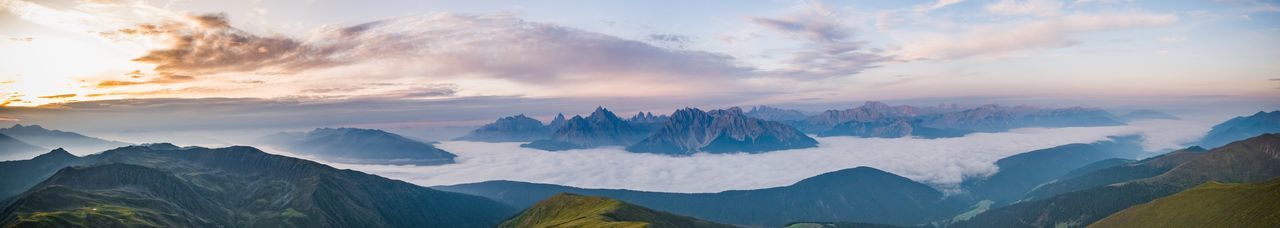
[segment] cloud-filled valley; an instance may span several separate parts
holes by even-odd
[[[490,143],[455,141],[444,141],[436,146],[458,155],[457,164],[434,166],[412,166],[329,164],[339,168],[358,170],[426,186],[446,185],[496,180],[510,180],[591,188],[605,188],[671,192],[715,192],[727,190],[754,189],[789,185],[802,179],[824,173],[859,166],[874,167],[950,191],[966,176],[988,175],[996,171],[993,161],[1019,153],[1073,143],[1085,143],[1106,140],[1108,136],[1143,135],[1145,139],[1144,148],[1149,151],[1166,151],[1198,139],[1212,122],[1179,120],[1137,121],[1128,126],[1056,128],[1029,128],[997,133],[976,133],[964,137],[939,139],[826,137],[818,138],[821,144],[816,148],[779,151],[760,154],[698,154],[687,158],[650,154],[629,153],[619,148],[599,148],[551,152],[519,147],[519,143]],[[268,152],[283,153],[279,149],[265,148]]]

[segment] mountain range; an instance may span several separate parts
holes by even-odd
[[[567,120],[562,128],[557,129],[548,139],[537,140],[520,146],[525,147],[552,151],[588,148],[603,146],[627,146],[639,141],[648,135],[647,131],[628,122],[623,120],[613,113],[602,107],[599,107],[587,117],[575,116]]]
[[[0,133],[27,143],[44,148],[64,148],[71,151],[76,151],[82,153],[91,153],[98,152],[118,147],[130,145],[130,143],[108,140],[83,135],[78,133],[58,130],[47,129],[39,125],[25,125],[16,124],[8,128],[0,128]]]
[[[535,227],[642,227],[665,228],[730,228],[734,226],[718,224],[689,217],[677,215],[645,208],[610,198],[595,196],[585,196],[567,193],[560,193],[535,204],[523,211],[517,216],[506,221],[497,227],[504,228]]]
[[[678,109],[663,126],[647,138],[626,148],[629,152],[637,152],[682,155],[689,155],[700,152],[717,153],[747,152],[752,153],[789,149],[816,147],[818,142],[798,130],[781,123],[748,117],[737,107],[724,110],[714,110],[707,112],[694,108]]]
[[[956,105],[924,106],[920,107],[905,105],[892,106],[879,102],[869,101],[859,107],[843,110],[829,110],[801,120],[787,122],[806,132],[823,136],[894,137],[913,136],[927,138],[956,137],[972,132],[999,132],[1016,128],[1035,127],[1075,127],[1123,125],[1125,120],[1101,109],[1080,107],[1060,108],[1041,108],[1023,105],[1017,106],[984,105],[971,108],[966,108]]]
[[[67,166],[60,166],[55,173],[16,197],[6,201],[0,213],[0,227],[55,227],[78,226],[117,227],[377,227],[492,227],[514,213],[515,209],[483,198],[435,190],[350,170],[340,170],[315,162],[265,153],[252,147],[236,146],[223,148],[177,147],[169,143],[119,148],[80,158],[68,157],[56,151],[48,155],[71,160]]]
[[[955,129],[943,129],[927,127],[921,125],[919,120],[912,120],[907,118],[899,117],[897,118],[885,118],[868,121],[861,121],[855,120],[838,124],[826,130],[816,133],[820,137],[843,136],[853,136],[865,138],[891,138],[908,137],[931,138],[940,138],[961,137],[974,131]]]
[[[265,144],[282,148],[294,153],[316,157],[323,160],[343,163],[366,164],[393,164],[436,165],[453,163],[456,155],[437,148],[432,145],[392,133],[374,129],[342,128],[320,128],[307,132],[283,132],[264,137],[259,141]]]
[[[1211,129],[1197,145],[1210,148],[1221,146],[1236,141],[1267,133],[1280,133],[1280,110],[1265,113],[1260,111],[1252,115],[1236,117],[1214,126]]]
[[[765,120],[776,121],[795,121],[804,119],[808,117],[804,112],[798,110],[778,108],[769,106],[765,106],[755,106],[745,113],[749,117]]]
[[[990,200],[999,205],[1003,205],[1019,200],[1024,195],[1041,185],[1054,180],[1075,170],[1093,163],[1114,158],[1121,158],[1132,159],[1144,153],[1141,144],[1141,138],[1137,136],[1128,136],[1124,137],[1113,137],[1108,140],[1092,143],[1078,143],[1059,146],[1022,153],[997,160],[995,163],[998,168],[998,172],[986,177],[968,177],[961,184],[968,194],[979,200]]]

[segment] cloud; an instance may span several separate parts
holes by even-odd
[[[173,41],[167,48],[152,51],[134,61],[156,64],[156,71],[198,75],[221,72],[267,71],[291,74],[309,70],[365,64],[376,65],[371,67],[402,69],[416,75],[429,75],[437,79],[460,77],[488,77],[518,81],[522,83],[549,84],[589,80],[663,80],[713,78],[749,75],[754,69],[737,65],[733,57],[709,52],[665,49],[640,42],[552,24],[525,21],[509,14],[476,15],[441,13],[440,14],[401,17],[344,27],[326,27],[317,29],[303,39],[259,36],[234,28],[223,14],[190,16],[184,21],[140,25],[107,35],[154,36],[165,37]],[[659,35],[650,38],[670,42],[686,42],[687,36]]]
[[[307,46],[296,40],[285,37],[261,37],[232,27],[224,14],[188,15],[182,20],[172,20],[156,24],[141,24],[133,27],[105,33],[104,36],[147,37],[162,38],[168,40],[169,44],[164,48],[150,51],[146,54],[132,60],[156,65],[155,71],[162,72],[200,75],[221,72],[239,72],[266,69],[293,72],[321,66],[330,66],[337,64],[328,56],[340,48],[332,46],[326,47]]]
[[[349,168],[427,186],[468,183],[492,180],[511,180],[595,188],[618,188],[651,191],[678,192],[712,192],[741,189],[755,189],[788,185],[819,174],[859,166],[870,166],[943,188],[953,190],[964,177],[988,175],[996,171],[994,161],[1014,154],[1071,143],[1084,143],[1105,140],[1106,136],[1172,132],[1195,132],[1191,134],[1172,134],[1165,136],[1149,137],[1148,144],[1163,146],[1188,141],[1187,137],[1206,131],[1210,123],[1198,123],[1165,125],[1173,122],[1132,126],[1043,129],[1023,129],[1000,133],[979,133],[959,138],[939,139],[868,139],[849,137],[819,137],[819,148],[778,151],[760,154],[733,154],[721,155],[701,154],[689,157],[676,157],[625,152],[620,148],[604,148],[551,152],[522,148],[516,143],[492,143],[444,141],[438,147],[459,155],[457,164],[428,167],[330,164],[340,168]],[[289,152],[267,148],[268,152],[285,153]]]
[[[880,50],[868,48],[868,42],[853,40],[855,29],[843,23],[838,11],[831,10],[818,5],[804,11],[796,12],[784,18],[774,18],[752,17],[748,19],[753,23],[791,37],[807,41],[802,48],[796,51],[787,59],[783,60],[783,67],[770,73],[784,77],[789,77],[803,79],[824,78],[854,75],[864,70],[877,67],[881,63],[894,59],[883,54]]]
[[[938,0],[933,3],[925,5],[918,6],[916,9],[917,12],[926,12],[943,8],[952,5],[963,2],[965,0]]]
[[[150,84],[170,84],[194,81],[196,77],[184,75],[176,75],[169,73],[162,73],[149,80],[143,81],[126,81],[110,80],[101,82],[96,85],[99,88],[106,88],[128,86]],[[130,78],[141,78],[142,74],[137,71],[129,73]]]
[[[1047,16],[1055,16],[1061,14],[1061,10],[1063,6],[1063,1],[1059,0],[1000,0],[984,8],[987,12],[998,15],[1024,15]]]
[[[1082,14],[1063,16],[1017,23],[979,26],[966,33],[958,35],[941,35],[926,39],[906,42],[899,55],[906,60],[935,59],[957,59],[970,57],[999,55],[1021,50],[1065,47],[1080,44],[1073,37],[1078,34],[1092,32],[1157,27],[1171,25],[1177,21],[1177,16],[1169,14],[1128,13],[1126,14]]]
[[[48,99],[58,99],[71,98],[77,96],[77,94],[57,94],[59,95],[40,96],[37,98]]]

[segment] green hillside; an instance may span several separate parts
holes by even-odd
[[[1089,227],[1263,227],[1275,227],[1280,224],[1280,178],[1269,182],[1249,184],[1227,184],[1216,182],[1209,182],[1188,190],[1144,204],[1132,207],[1107,217]]]
[[[0,227],[318,227],[492,227],[514,213],[514,209],[484,198],[436,190],[349,170],[340,170],[315,162],[264,153],[254,148],[241,146],[213,149],[195,147],[181,148],[169,146],[136,146],[124,147],[81,158],[75,158],[74,166],[63,168],[43,181],[14,198],[0,210]]]
[[[561,193],[542,201],[527,209],[517,216],[503,223],[499,227],[611,227],[734,227],[649,209],[609,198],[594,196],[585,196],[566,193]]]

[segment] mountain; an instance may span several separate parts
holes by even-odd
[[[435,165],[453,163],[453,158],[457,156],[428,144],[392,133],[374,129],[340,128],[319,128],[306,133],[294,132],[279,133],[264,137],[261,142],[274,146],[280,147],[294,153],[314,156],[323,160],[344,163],[369,164],[390,164]]]
[[[1211,148],[1221,146],[1228,143],[1253,137],[1267,133],[1280,133],[1280,110],[1269,112],[1259,112],[1247,117],[1236,117],[1214,126],[1198,144],[1198,145]]]
[[[14,158],[20,158],[25,155],[47,150],[38,146],[32,145],[22,141],[0,133],[0,160],[6,160]]]
[[[868,167],[858,167],[823,174],[802,180],[790,186],[750,190],[736,190],[713,193],[666,193],[625,190],[585,189],[564,186],[507,181],[494,181],[448,186],[438,186],[432,188],[487,197],[515,207],[527,207],[541,200],[561,192],[609,197],[653,209],[700,218],[719,223],[752,226],[766,226],[777,227],[797,221],[844,221],[907,225],[923,223],[961,211],[964,205],[956,206],[944,203],[942,193],[928,186],[903,177]]]
[[[552,130],[539,121],[521,114],[521,115],[499,118],[495,122],[482,126],[459,138],[457,140],[488,142],[528,142],[549,137]]]
[[[1069,192],[1084,190],[1114,184],[1156,176],[1164,173],[1186,162],[1203,155],[1205,150],[1199,147],[1186,148],[1139,161],[1134,161],[1089,171],[1078,170],[1058,178],[1058,180],[1039,186],[1026,195],[1025,200],[1043,199]]]
[[[835,125],[829,129],[817,133],[819,137],[844,136],[853,136],[867,138],[895,138],[912,136],[923,138],[938,138],[961,137],[973,131],[957,129],[942,129],[926,127],[921,125],[916,121],[901,117],[897,118],[885,118],[869,121],[851,121]]]
[[[613,113],[599,106],[592,114],[587,117],[575,116],[567,121],[564,126],[556,130],[549,139],[537,140],[520,146],[524,147],[553,151],[588,148],[603,146],[624,146],[633,144],[647,136],[647,131],[621,119]]]
[[[15,198],[0,211],[0,227],[90,226],[113,227],[136,226],[179,227],[492,227],[516,212],[512,208],[483,198],[435,190],[350,170],[339,170],[319,163],[266,153],[251,147],[237,146],[213,149],[196,147],[129,146],[77,159],[82,164],[61,169],[44,181]]]
[[[1151,177],[1066,193],[1043,199],[1021,202],[1004,207],[993,209],[978,215],[969,220],[953,224],[956,227],[996,227],[1033,226],[1040,227],[1061,225],[1080,226],[1090,224],[1113,213],[1194,187],[1212,181],[1234,183],[1252,183],[1268,181],[1280,176],[1280,134],[1265,134],[1252,138],[1235,142],[1208,151],[1192,159],[1188,160],[1161,174]]]
[[[945,129],[962,129],[983,132],[999,132],[1017,128],[1034,127],[1075,127],[1124,125],[1124,121],[1110,113],[1100,109],[1079,107],[1061,108],[1040,108],[1028,106],[1013,106],[985,105],[976,108],[921,117],[923,126]]]
[[[790,126],[778,122],[749,118],[737,107],[724,110],[715,110],[707,112],[694,108],[687,108],[676,111],[669,120],[658,130],[647,138],[627,148],[628,151],[635,152],[680,155],[688,155],[700,152],[717,153],[725,153],[742,152],[755,153],[789,149],[816,147],[817,141]]]
[[[72,151],[91,152],[97,152],[113,148],[130,145],[129,143],[106,140],[98,138],[86,136],[79,133],[47,129],[39,125],[31,125],[27,126],[17,124],[8,128],[0,128],[0,133],[33,145],[46,148],[65,148]]]
[[[638,129],[646,133],[643,135],[648,135],[660,128],[666,123],[670,120],[670,116],[664,115],[654,115],[650,112],[641,112],[627,119],[626,121]]]
[[[796,127],[806,132],[819,132],[828,130],[839,124],[852,121],[865,122],[870,122],[887,118],[914,117],[921,114],[932,113],[932,111],[922,109],[910,106],[890,106],[881,102],[869,101],[860,106],[852,109],[840,110],[828,110],[800,121]]]
[[[1280,223],[1280,178],[1265,183],[1243,184],[1228,184],[1216,182],[1209,182],[1187,190],[1118,212],[1090,225],[1090,227],[1273,227]]]
[[[745,113],[749,117],[772,121],[793,121],[802,120],[808,117],[802,112],[798,110],[777,108],[769,106],[762,106],[753,107]]]
[[[1000,169],[996,173],[984,178],[967,178],[961,185],[971,195],[978,199],[985,199],[994,201],[998,205],[1003,205],[1021,199],[1023,195],[1039,186],[1064,175],[1074,170],[1096,162],[1114,158],[1133,158],[1143,152],[1138,135],[1125,137],[1113,137],[1109,140],[1086,144],[1082,143],[1070,144],[1027,152],[996,160],[996,166]]]
[[[525,210],[515,217],[508,220],[498,226],[503,228],[530,227],[643,227],[666,228],[703,228],[722,227],[729,228],[734,226],[718,224],[697,219],[654,210],[638,206],[617,200],[596,196],[585,196],[567,193],[560,193],[538,203]]]
[[[0,162],[0,202],[4,202],[5,200],[18,194],[28,189],[51,175],[57,170],[70,165],[77,157],[60,148],[27,160],[6,161]]]
[[[1120,117],[1128,121],[1138,120],[1163,119],[1172,120],[1177,120],[1181,118],[1164,112],[1154,110],[1144,109],[1139,110],[1135,110]]]
[[[557,116],[553,118],[553,120],[546,125],[549,131],[553,132],[563,127],[567,122],[567,121],[565,117],[561,112],[561,114],[557,114]]]

